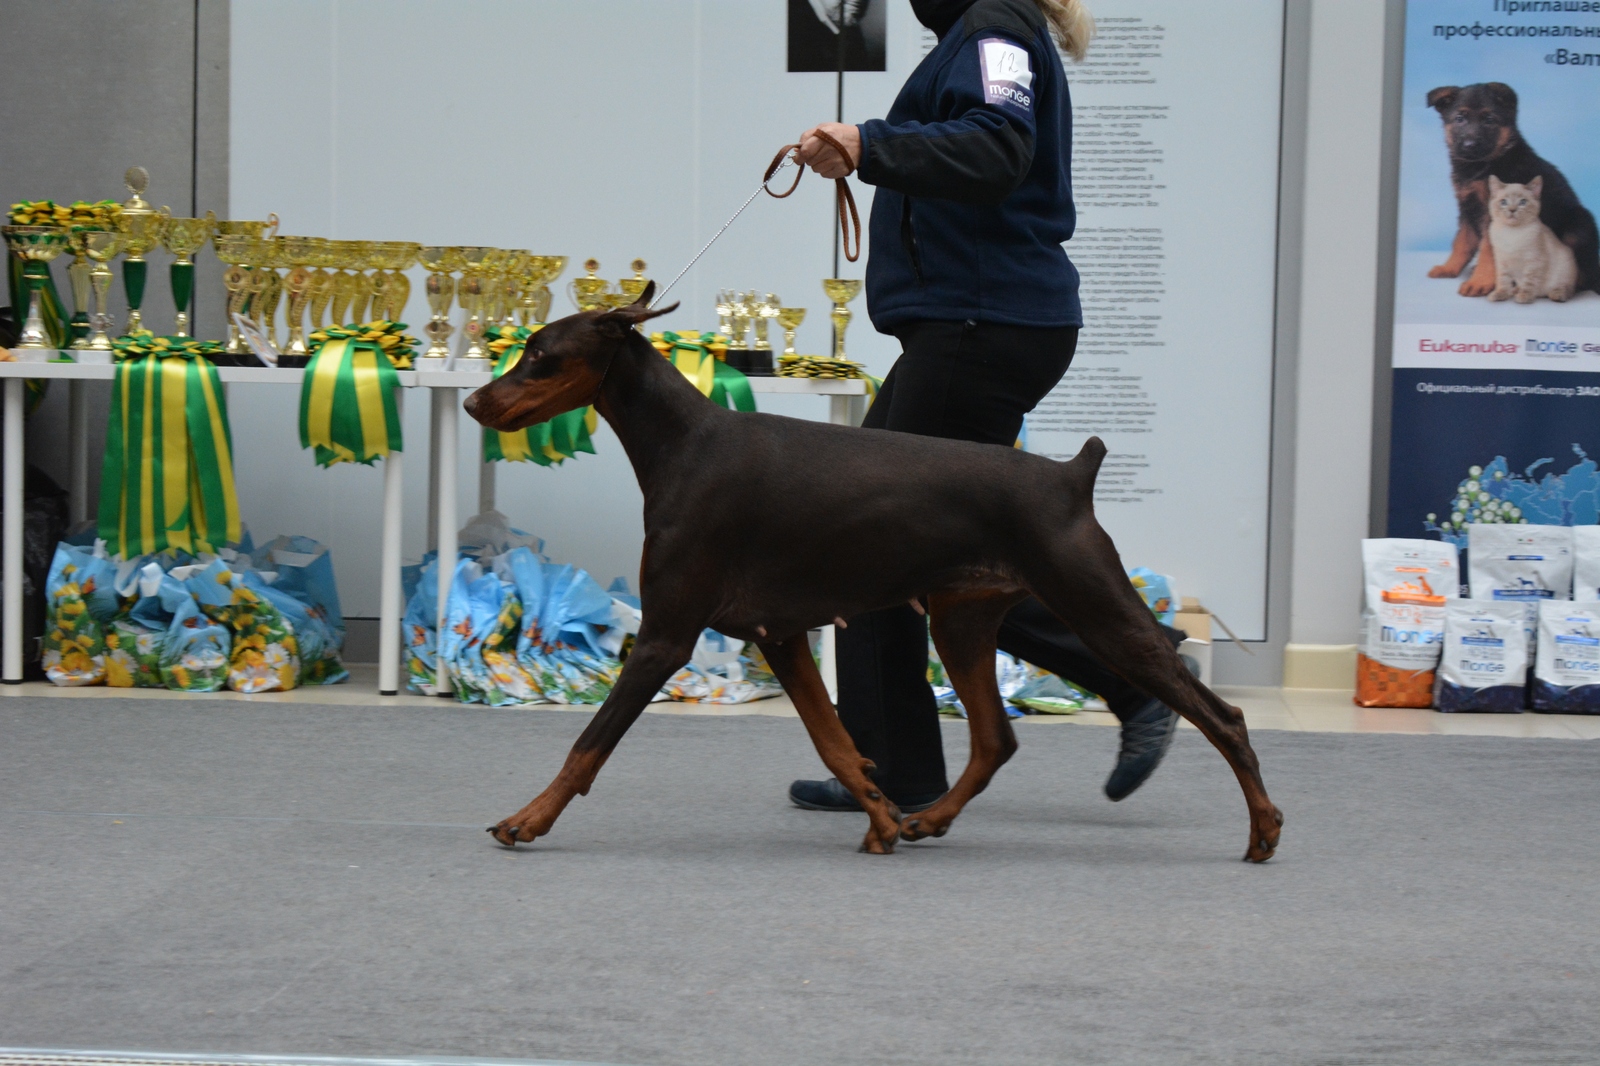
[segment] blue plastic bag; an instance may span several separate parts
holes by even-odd
[[[301,684],[333,684],[349,679],[341,657],[346,632],[330,553],[326,547],[313,539],[301,536],[281,536],[251,553],[251,559],[257,570],[277,575],[269,581],[263,580],[263,591],[269,591],[275,603],[294,624],[299,644]],[[299,606],[283,602],[291,597]]]
[[[166,688],[178,691],[217,692],[226,686],[233,640],[227,628],[207,618],[193,595],[183,583],[170,573],[163,575],[156,603],[162,612],[170,616],[161,644],[159,670]]]
[[[1160,622],[1170,626],[1175,622],[1178,603],[1173,591],[1171,578],[1144,567],[1137,567],[1129,571],[1129,577],[1136,589]]]
[[[90,548],[61,543],[57,548],[45,585],[47,614],[42,646],[43,665],[50,682],[64,687],[103,684],[106,678],[105,655],[105,629],[117,613],[118,603],[115,588],[116,567]]]
[[[402,568],[402,584],[407,604],[402,621],[402,643],[407,691],[425,695],[436,695],[437,603],[438,582],[436,553],[429,553],[421,564]]]

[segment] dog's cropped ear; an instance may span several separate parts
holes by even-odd
[[[603,326],[619,327],[623,330],[631,329],[645,321],[671,313],[679,307],[678,302],[661,309],[651,309],[650,304],[655,292],[655,283],[651,280],[633,304],[611,310],[599,316],[596,321]]]
[[[1427,95],[1427,106],[1436,110],[1442,115],[1454,104],[1460,92],[1459,87],[1451,86],[1445,86],[1430,90]]]
[[[1518,105],[1518,96],[1514,89],[1507,84],[1496,82],[1489,82],[1484,85],[1496,107],[1510,112],[1514,115]]]

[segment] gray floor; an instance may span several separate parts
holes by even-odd
[[[1115,807],[1097,793],[1117,739],[1113,729],[1024,724],[1022,752],[946,838],[878,858],[856,854],[861,817],[800,813],[780,801],[787,779],[818,767],[796,720],[646,716],[546,843],[510,853],[492,846],[481,827],[521,805],[553,772],[587,716],[558,712],[332,708],[211,702],[0,700],[0,1045],[346,1055],[453,1055],[649,1064],[1590,1062],[1599,1043],[1600,746],[1593,742],[1261,733],[1256,739],[1272,793],[1289,818],[1279,858],[1264,867],[1243,865],[1244,807],[1223,762],[1191,731],[1145,791]],[[964,733],[950,729],[952,756],[964,751]]]

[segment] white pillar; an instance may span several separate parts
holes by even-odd
[[[403,519],[403,469],[401,452],[391,452],[384,460],[383,521],[381,547],[379,664],[379,692],[383,695],[396,695],[400,689],[402,598],[401,578]],[[397,413],[403,413],[404,390],[396,390]]]
[[[449,414],[442,418],[435,450],[437,457],[439,476],[437,519],[438,537],[438,604],[436,658],[437,696],[448,697],[452,695],[447,666],[442,655],[449,594],[456,562],[458,529],[457,496],[459,422],[455,412],[459,389],[454,388],[434,388],[435,405],[442,405]]]
[[[477,513],[482,514],[496,509],[496,463],[482,460],[480,455],[478,487],[478,506]]]
[[[23,643],[22,620],[23,595],[24,463],[24,409],[25,381],[21,378],[7,378],[4,382],[3,417],[3,485],[0,489],[0,503],[3,507],[3,544],[0,548],[0,579],[3,583],[3,607],[0,611],[0,626],[4,630],[0,641],[0,678],[7,684],[20,684],[23,676]]]

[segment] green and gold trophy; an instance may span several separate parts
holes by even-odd
[[[846,330],[853,316],[846,305],[860,294],[863,282],[859,280],[830,278],[823,280],[822,284],[825,294],[834,304],[831,315],[834,332],[834,342],[832,358],[838,360],[846,360],[845,339]]]
[[[87,248],[89,233],[102,232],[96,226],[74,225],[69,228],[69,246],[74,255],[74,262],[68,266],[68,275],[73,297],[74,310],[70,322],[72,341],[70,347],[76,350],[87,349],[91,325],[90,312],[92,268]]]
[[[194,285],[194,263],[190,257],[201,249],[211,237],[213,221],[207,218],[175,218],[168,219],[161,235],[162,243],[176,258],[169,268],[170,283],[176,309],[175,336],[188,337]]]
[[[118,223],[124,253],[123,280],[129,311],[126,334],[142,328],[141,308],[148,266],[143,256],[159,244],[170,215],[170,209],[164,207],[157,211],[142,196],[148,185],[149,175],[145,168],[136,165],[125,172],[124,182],[132,195],[123,204]]]
[[[69,248],[70,235],[67,228],[58,226],[5,226],[2,231],[11,251],[24,260],[24,280],[27,290],[27,313],[15,349],[23,351],[48,351],[55,347],[45,326],[41,308],[41,287],[49,274],[48,264]]]

